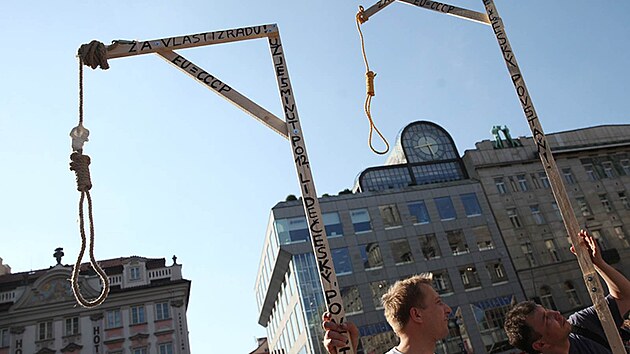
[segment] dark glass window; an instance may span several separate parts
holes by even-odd
[[[434,198],[434,201],[437,207],[441,220],[450,220],[456,218],[456,214],[451,198],[447,196],[447,197]]]
[[[365,245],[359,245],[361,256],[363,261],[364,267],[366,270],[375,268],[379,268],[383,266],[383,259],[381,251],[378,243],[374,242],[375,243],[369,243]]]
[[[345,248],[332,249],[332,256],[336,274],[339,275],[352,273],[352,266],[348,248],[344,247]]]
[[[397,239],[399,240],[390,241],[389,245],[392,253],[392,256],[396,265],[404,264],[413,262],[413,256],[407,239]]]
[[[463,203],[466,214],[468,217],[481,215],[481,208],[475,193],[470,193],[468,194],[464,194],[460,196],[461,198],[462,203]]]
[[[280,244],[287,244],[289,243],[305,241],[309,239],[309,233],[308,226],[305,216],[292,218],[284,219],[280,219],[276,220],[275,224]]]
[[[463,179],[464,175],[459,164],[455,162],[446,162],[444,163],[439,163],[419,165],[413,166],[412,169],[416,182],[419,185],[443,182],[454,181]]]
[[[368,231],[372,230],[370,218],[369,214],[367,209],[357,209],[352,211],[351,209],[350,214],[354,229],[355,233]]]
[[[408,204],[409,212],[414,223],[424,224],[430,222],[430,218],[424,201],[415,202]]]
[[[412,182],[412,180],[408,170],[405,166],[398,168],[385,168],[370,170],[367,171],[360,176],[360,183],[362,191],[374,191],[408,187]]]
[[[340,220],[339,216],[337,212],[332,212],[330,213],[323,213],[322,217],[323,219],[327,236],[343,236],[343,226]]]

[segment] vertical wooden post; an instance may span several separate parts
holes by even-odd
[[[499,44],[505,62],[532,134],[538,153],[550,182],[553,193],[558,205],[567,231],[576,250],[578,262],[582,271],[585,284],[605,332],[613,353],[618,354],[624,354],[625,350],[612,316],[604,297],[603,288],[587,250],[577,246],[579,244],[578,235],[580,228],[555,161],[529,94],[506,34],[503,23],[492,0],[483,0],[484,5],[494,33]]]
[[[332,319],[339,324],[345,320],[345,313],[333,263],[332,257],[328,243],[321,211],[311,172],[311,168],[302,131],[297,109],[294,100],[287,67],[279,34],[277,32],[268,37],[273,63],[288,131],[290,143],[302,196],[302,199],[307,220],[314,254],[318,269],[327,310],[332,315]],[[338,354],[354,354],[350,339],[347,333],[348,345],[337,349]]]

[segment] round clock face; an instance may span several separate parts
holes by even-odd
[[[435,159],[439,153],[441,156],[441,149],[440,145],[437,140],[433,137],[424,135],[416,139],[416,144],[414,147],[418,153],[419,153],[430,159]]]

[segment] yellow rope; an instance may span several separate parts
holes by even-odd
[[[387,153],[389,150],[389,144],[385,138],[378,129],[374,123],[371,113],[371,102],[372,98],[375,94],[374,83],[374,79],[377,74],[370,70],[365,49],[364,38],[361,29],[361,24],[366,21],[363,15],[364,10],[363,6],[359,6],[359,10],[356,16],[356,22],[361,41],[361,47],[366,69],[366,100],[364,106],[364,110],[369,123],[370,128],[368,140],[369,146],[374,153],[382,155]],[[378,151],[373,147],[372,140],[373,131],[376,131],[386,146],[385,151]]]
[[[92,208],[92,202],[89,190],[92,188],[89,171],[90,157],[82,154],[83,143],[88,140],[89,131],[83,127],[83,59],[79,53],[79,123],[77,127],[73,128],[70,134],[73,140],[72,143],[73,152],[70,157],[71,158],[70,169],[75,172],[77,183],[77,188],[81,193],[79,203],[79,224],[81,239],[81,249],[71,275],[72,290],[76,299],[79,304],[87,308],[93,308],[103,303],[107,297],[110,289],[109,279],[106,273],[98,264],[94,256],[94,228]],[[99,296],[95,299],[90,301],[85,299],[80,292],[78,278],[82,259],[84,255],[86,246],[86,240],[84,211],[83,207],[85,198],[87,200],[88,210],[90,241],[89,255],[90,259],[90,263],[98,275],[102,283],[102,290]]]

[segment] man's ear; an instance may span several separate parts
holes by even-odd
[[[412,307],[410,310],[410,320],[419,323],[421,323],[423,320],[421,311],[417,308],[416,307]]]
[[[541,352],[549,346],[547,343],[540,339],[532,343],[532,348],[537,351],[540,352]]]

